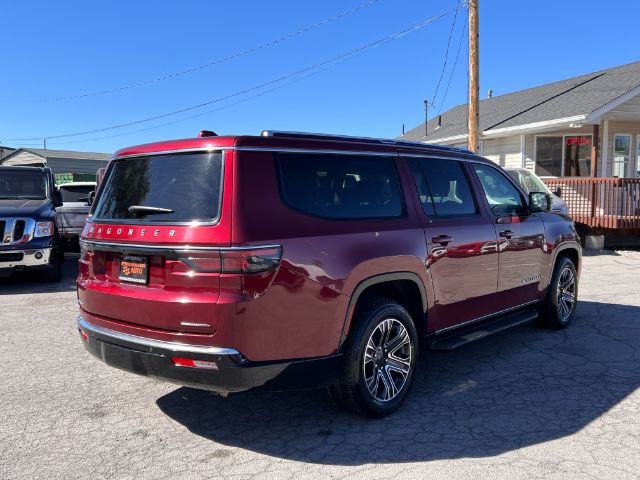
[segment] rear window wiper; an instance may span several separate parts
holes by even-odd
[[[128,212],[132,214],[142,214],[146,215],[159,214],[168,214],[175,213],[174,210],[166,208],[149,206],[136,205],[128,206]]]

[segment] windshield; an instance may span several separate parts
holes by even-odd
[[[61,193],[63,202],[86,202],[88,198],[89,192],[95,191],[96,187],[90,185],[86,186],[70,185],[61,185],[59,189]]]
[[[43,173],[35,171],[23,171],[18,170],[14,171],[0,170],[0,199],[47,199],[47,176]]]
[[[532,172],[523,170],[510,170],[508,172],[511,177],[518,182],[518,183],[525,191],[528,194],[532,192],[542,192],[552,194],[548,188],[541,179]]]
[[[95,220],[124,220],[136,223],[215,221],[219,214],[222,185],[222,153],[210,153],[184,154],[166,155],[114,160],[107,172],[105,180],[95,204],[94,215]]]

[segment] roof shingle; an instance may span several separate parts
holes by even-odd
[[[480,131],[504,128],[581,115],[587,115],[621,96],[640,85],[640,61],[630,64],[599,71],[544,85],[482,100],[479,109]],[[428,135],[424,136],[424,123],[407,132],[400,139],[426,142],[438,139],[467,134],[467,105],[463,103],[441,114],[441,126],[437,128],[437,116],[428,121]]]

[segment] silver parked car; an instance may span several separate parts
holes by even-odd
[[[552,211],[568,215],[568,209],[564,201],[560,198],[561,190],[559,189],[553,192],[549,189],[541,179],[533,172],[524,168],[504,168],[508,173],[522,188],[527,194],[535,191],[548,193],[552,199]]]
[[[63,205],[56,209],[57,213],[56,220],[59,232],[63,239],[66,246],[73,248],[77,247],[78,241],[90,209],[90,195],[96,190],[96,182],[74,182],[60,185],[59,190],[62,196]]]

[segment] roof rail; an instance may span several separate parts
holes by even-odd
[[[473,153],[468,150],[462,148],[418,142],[402,140],[368,137],[344,135],[291,131],[262,130],[261,136],[299,138],[335,140],[352,141],[357,142],[396,145],[419,146],[448,151],[452,151],[468,153]]]

